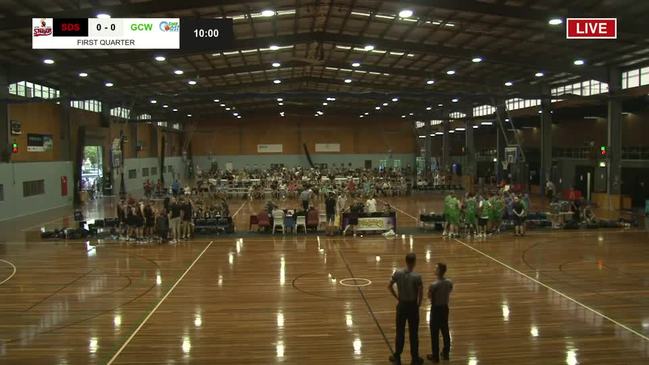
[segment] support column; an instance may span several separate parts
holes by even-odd
[[[5,70],[0,68],[0,162],[9,162],[11,154],[10,125],[8,110],[8,103],[9,97],[8,86],[9,84]]]
[[[551,174],[552,164],[552,128],[551,101],[548,97],[541,100],[541,111],[542,111],[540,119],[541,133],[541,155],[539,171],[541,194],[545,193],[543,188],[547,180],[551,180],[552,178]]]
[[[473,116],[473,108],[470,107],[466,113],[465,128],[465,154],[466,158],[465,160],[464,175],[472,177],[471,178],[474,182],[477,171],[475,152],[474,131],[473,127],[475,122]]]
[[[424,159],[425,163],[424,170],[424,176],[428,178],[432,177],[432,142],[433,144],[431,133],[432,135],[432,127],[429,120],[424,120],[425,125],[423,129],[425,134],[425,152]]]
[[[496,141],[496,160],[495,165],[496,184],[500,183],[504,176],[504,172],[502,162],[505,158],[504,154],[505,144],[506,144],[503,133],[506,132],[505,115],[506,112],[504,103],[504,101],[502,105],[497,105],[496,121],[497,125],[496,132],[497,136]]]
[[[442,120],[443,135],[442,144],[442,153],[440,166],[440,170],[447,174],[450,170],[450,157],[451,143],[449,131],[450,129],[450,121],[443,111],[441,120]]]
[[[60,92],[60,116],[61,122],[60,145],[61,146],[59,159],[63,161],[75,161],[72,157],[74,154],[73,145],[71,139],[72,134],[76,131],[72,131],[70,117],[70,97],[63,91]]]
[[[621,194],[621,151],[622,143],[621,132],[622,110],[622,104],[621,100],[616,98],[619,90],[621,90],[621,72],[617,69],[611,69],[609,72],[609,89],[608,112],[608,127],[607,134],[608,156],[608,164],[607,191],[609,195],[609,202],[612,195],[617,195]]]

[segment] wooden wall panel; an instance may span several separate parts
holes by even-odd
[[[9,120],[16,120],[22,123],[22,135],[10,135],[10,139],[19,144],[19,153],[12,155],[12,161],[26,162],[45,161],[54,161],[59,160],[61,147],[61,120],[60,109],[58,105],[51,103],[26,103],[22,104],[10,104],[8,107]],[[43,152],[27,152],[27,135],[31,133],[36,134],[47,134],[52,136],[53,142],[53,146],[52,150]]]
[[[390,150],[394,153],[412,153],[416,150],[412,128],[412,122],[400,120],[365,120],[331,116],[316,118],[290,118],[250,119],[231,121],[202,121],[198,123],[197,131],[192,138],[193,155],[210,155],[257,154],[257,144],[283,144],[283,154],[303,154],[302,144],[306,143],[310,152],[315,153],[315,143],[340,143],[342,153],[348,154],[359,153],[386,153]]]

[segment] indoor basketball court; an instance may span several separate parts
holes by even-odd
[[[22,365],[143,364],[238,364],[335,365],[415,364],[512,365],[645,364],[649,363],[649,47],[649,3],[639,1],[367,0],[78,0],[0,0],[0,364]]]

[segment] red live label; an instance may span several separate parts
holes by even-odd
[[[568,18],[566,24],[566,39],[617,39],[617,18]]]

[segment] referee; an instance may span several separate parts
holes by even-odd
[[[399,270],[395,271],[389,283],[388,288],[391,293],[398,301],[396,317],[396,346],[395,353],[390,357],[390,361],[396,364],[401,364],[400,358],[404,345],[406,320],[408,323],[411,355],[412,359],[412,364],[417,365],[423,364],[423,360],[419,355],[418,344],[419,308],[421,304],[423,296],[423,287],[421,275],[413,271],[416,264],[416,255],[413,253],[408,253],[405,259],[407,267]],[[395,282],[397,284],[398,294],[394,289]]]

